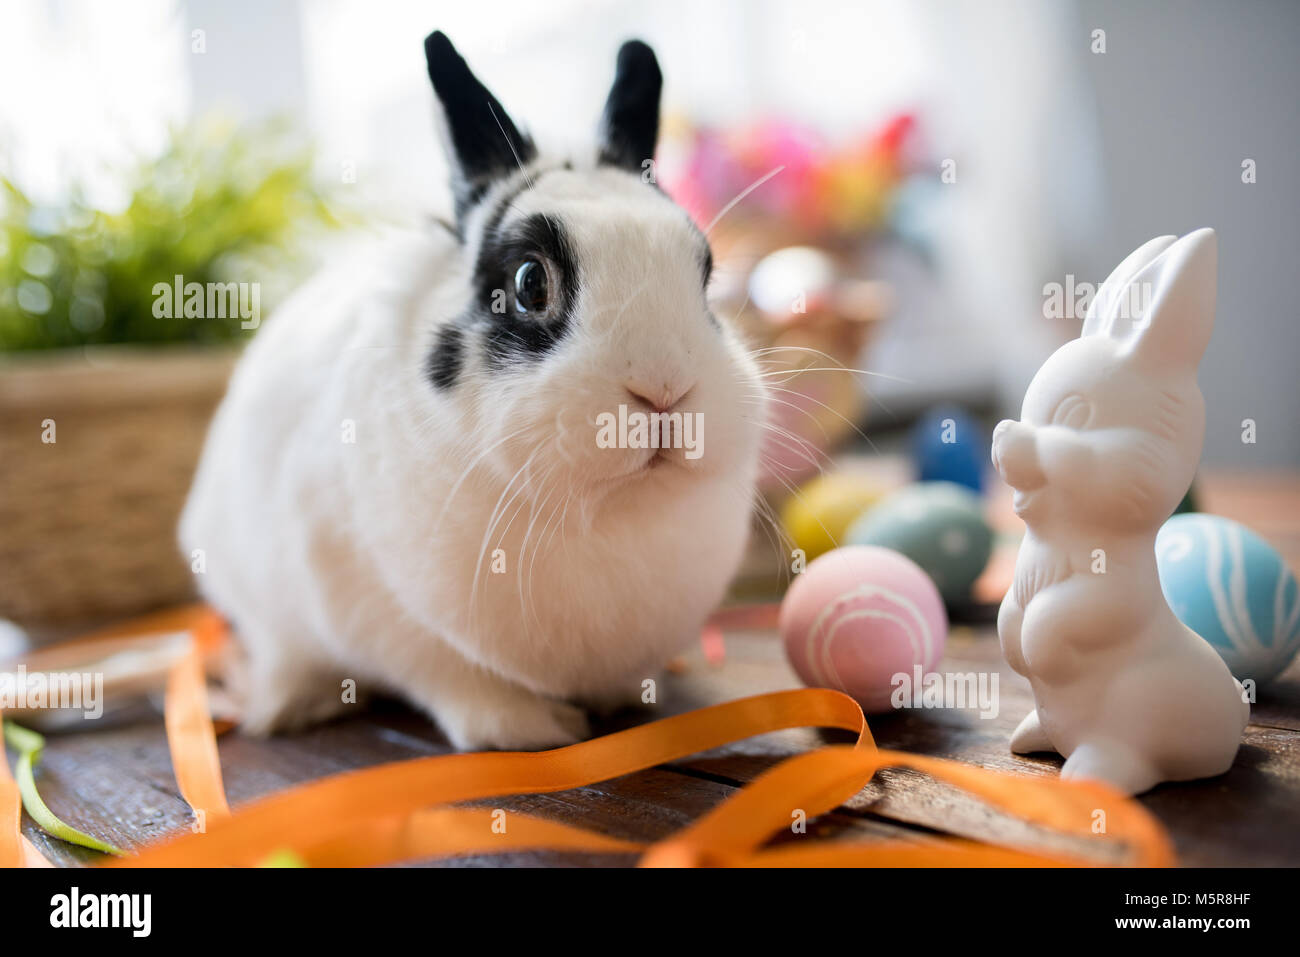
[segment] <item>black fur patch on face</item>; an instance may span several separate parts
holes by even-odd
[[[694,222],[687,217],[693,229],[697,234],[702,247],[702,254],[700,258],[702,279],[701,287],[706,301],[705,315],[710,325],[717,330],[721,330],[721,325],[711,308],[707,308],[708,289],[714,270],[714,260],[711,245],[705,235]]]
[[[651,47],[640,41],[632,40],[623,44],[618,53],[615,78],[606,101],[601,126],[599,162],[637,173],[643,173],[645,162],[653,159],[659,126],[659,105],[662,83],[662,75]]]
[[[518,222],[501,226],[503,213],[486,224],[476,262],[474,281],[476,296],[476,329],[480,328],[488,368],[498,369],[544,356],[566,333],[571,323],[579,279],[576,259],[562,222],[556,217],[535,213]],[[515,305],[513,278],[520,264],[531,259],[544,263],[548,276],[549,304],[544,316],[519,313]]]
[[[440,328],[435,343],[426,360],[426,374],[437,389],[445,391],[455,384],[462,368],[464,357],[464,333],[458,325],[453,323]]]
[[[467,311],[439,330],[425,364],[426,375],[438,390],[446,391],[456,384],[465,366],[469,341],[483,341],[488,367],[498,369],[515,360],[543,355],[567,330],[576,293],[577,275],[576,261],[562,226],[556,218],[536,214],[504,229],[501,224],[520,195],[535,186],[550,170],[541,170],[531,177],[523,176],[498,196],[484,218],[472,285],[474,300]],[[544,320],[516,313],[511,299],[513,275],[521,262],[530,258],[545,259],[555,301]]]

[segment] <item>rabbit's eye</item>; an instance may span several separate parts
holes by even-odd
[[[1052,423],[1058,425],[1077,430],[1086,428],[1092,420],[1093,409],[1090,402],[1080,394],[1070,394],[1065,397],[1057,407],[1052,417]]]
[[[519,314],[541,314],[546,311],[549,299],[548,277],[546,267],[536,259],[530,259],[523,262],[517,269],[514,275],[515,298],[515,309]]]

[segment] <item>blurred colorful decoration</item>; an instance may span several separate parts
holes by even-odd
[[[684,130],[683,160],[661,178],[663,187],[706,228],[740,195],[778,168],[781,172],[745,198],[742,217],[777,220],[809,236],[848,235],[854,237],[884,229],[888,224],[894,192],[918,168],[916,143],[917,123],[913,114],[903,113],[889,117],[882,125],[842,144],[833,143],[809,127],[774,117],[749,126],[726,129],[699,128]]]
[[[786,500],[781,510],[781,521],[793,548],[801,549],[807,559],[811,560],[846,542],[847,527],[886,493],[877,480],[849,471],[838,471],[819,476],[808,481]]]
[[[794,581],[781,604],[779,626],[788,660],[806,685],[836,689],[853,696],[868,713],[891,710],[896,674],[912,680],[917,667],[927,674],[937,666],[947,639],[947,618],[941,597],[927,574],[905,556],[883,547],[854,546],[836,549],[819,557]]]
[[[977,421],[957,405],[936,407],[918,421],[912,430],[912,449],[918,481],[945,481],[964,486],[977,493],[983,491],[985,471],[990,461],[989,436]]]
[[[984,516],[982,500],[968,488],[949,482],[926,482],[911,485],[888,496],[851,525],[847,533],[849,543],[856,545],[874,545],[893,549],[907,556],[929,575],[949,605],[960,606],[971,601],[971,587],[987,565],[993,547],[993,533]]]
[[[1230,519],[1208,514],[1191,513],[1172,516],[1157,534],[1155,548],[1161,587],[1171,609],[1185,625],[1205,638],[1221,656],[1235,677],[1262,687],[1286,669],[1300,650],[1300,585],[1279,553],[1250,529]]]

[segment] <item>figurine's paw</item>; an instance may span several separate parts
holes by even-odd
[[[1049,685],[1065,684],[1075,680],[1085,671],[1086,660],[1070,637],[1059,625],[1059,620],[1050,617],[1054,607],[1043,596],[1030,603],[1021,628],[1021,651],[1026,673]]]
[[[542,750],[573,744],[588,737],[590,733],[587,717],[583,710],[569,703],[543,697],[517,688],[508,698],[467,702],[463,704],[434,706],[435,716],[450,740],[458,749],[466,751],[491,750]]]
[[[1027,754],[1037,752],[1051,752],[1056,753],[1056,749],[1041,727],[1036,708],[1030,711],[1020,723],[1011,736],[1010,749],[1015,754]]]
[[[1023,656],[1022,641],[1023,610],[1015,600],[1013,592],[1009,592],[1000,606],[997,623],[1000,646],[1004,657],[1013,671],[1024,676],[1028,675],[1028,666]]]
[[[1161,781],[1161,777],[1149,761],[1127,746],[1114,742],[1099,743],[1085,743],[1078,746],[1064,764],[1061,773],[1062,780],[1095,780],[1108,784],[1126,795],[1136,795],[1149,790]]]

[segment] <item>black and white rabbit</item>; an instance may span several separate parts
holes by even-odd
[[[546,157],[516,126],[441,32],[424,46],[452,166],[456,222],[378,250],[370,263],[323,272],[281,307],[246,350],[213,423],[179,530],[186,557],[202,556],[201,591],[234,625],[247,652],[246,728],[256,734],[302,726],[342,711],[346,683],[398,692],[431,714],[458,748],[543,748],[577,741],[588,733],[584,706],[631,700],[668,659],[694,639],[738,566],[747,537],[766,399],[757,365],[734,332],[711,312],[706,296],[712,258],[707,238],[645,174],[656,144],[661,75],[652,49],[636,40],[621,47],[596,146],[589,157]],[[597,418],[624,405],[630,411],[699,413],[698,449],[604,448],[597,440]]]

